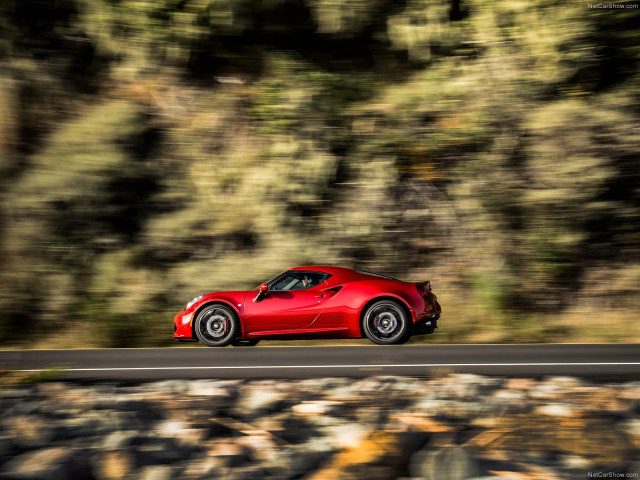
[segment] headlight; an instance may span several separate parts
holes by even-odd
[[[187,310],[198,301],[202,298],[203,298],[203,295],[196,297],[187,303],[184,309],[185,310]]]

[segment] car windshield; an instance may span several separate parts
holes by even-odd
[[[327,275],[325,273],[317,272],[294,271],[290,271],[278,277],[269,285],[269,289],[275,291],[280,291],[303,290],[315,287],[325,279]]]
[[[270,285],[275,281],[281,277],[288,273],[288,271],[284,272],[281,272],[271,277],[263,283],[266,283]],[[257,289],[259,287],[256,287],[256,291]]]

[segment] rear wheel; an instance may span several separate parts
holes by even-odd
[[[367,308],[363,317],[363,330],[366,336],[374,343],[384,345],[398,344],[406,342],[410,335],[410,324],[408,315],[406,311],[398,302],[391,300],[381,300],[374,303]]]
[[[219,304],[213,304],[206,307],[198,313],[194,326],[195,333],[199,341],[207,346],[214,347],[222,347],[228,345],[234,338],[239,327],[238,321],[236,315],[229,307]]]

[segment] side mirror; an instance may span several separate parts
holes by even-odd
[[[258,292],[257,296],[253,299],[254,302],[258,302],[262,300],[265,296],[268,290],[268,284],[266,283],[262,283],[258,288]]]

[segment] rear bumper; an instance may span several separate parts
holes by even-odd
[[[441,314],[438,311],[438,313],[420,320],[414,324],[412,335],[432,334],[436,328],[438,328],[437,324]]]

